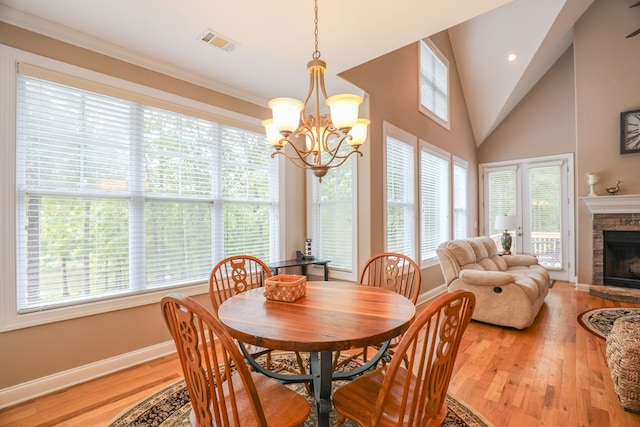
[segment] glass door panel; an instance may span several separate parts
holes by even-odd
[[[563,268],[563,247],[561,238],[563,229],[561,197],[562,191],[562,164],[544,166],[527,166],[529,189],[529,199],[526,204],[529,208],[525,215],[529,217],[528,226],[529,232],[523,234],[523,246],[527,249],[524,251],[534,254],[539,257],[539,262],[549,270],[558,270]]]

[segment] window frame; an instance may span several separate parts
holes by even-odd
[[[468,214],[469,208],[469,199],[467,190],[469,186],[469,170],[467,161],[454,155],[452,158],[452,166],[451,170],[452,174],[451,182],[452,188],[451,212],[452,216],[451,224],[452,226],[451,235],[453,239],[466,238],[469,236],[469,218]],[[463,169],[465,173],[464,192],[464,207],[461,221],[464,221],[465,236],[460,236],[456,235],[456,217],[457,219],[456,211],[463,208],[462,207],[458,208],[456,202],[459,198],[455,196],[458,192],[456,185],[456,179],[455,175],[456,167]]]
[[[331,263],[328,264],[330,278],[335,279],[353,281],[357,281],[358,277],[358,203],[358,160],[355,156],[351,156],[349,160],[343,165],[336,169],[348,167],[352,167],[352,197],[351,202],[352,224],[351,237],[352,241],[351,262],[351,270],[347,270],[333,267]],[[307,198],[307,210],[308,214],[307,231],[307,235],[312,238],[312,248],[314,248],[314,254],[317,258],[326,259],[327,257],[317,252],[317,245],[313,243],[319,241],[318,233],[321,232],[321,227],[318,223],[318,214],[317,209],[322,203],[317,203],[314,196],[322,184],[319,180],[311,171],[307,171],[306,175],[307,185],[307,193],[313,196]],[[319,266],[312,265],[307,268],[312,275],[324,275],[324,269]],[[331,169],[328,173],[332,173]]]
[[[0,272],[0,297],[2,301],[2,312],[0,316],[0,331],[12,330],[156,303],[169,289],[190,296],[208,293],[208,284],[206,280],[182,286],[159,289],[133,295],[125,294],[116,298],[93,301],[86,303],[18,314],[17,295],[18,236],[17,229],[18,220],[16,207],[18,202],[15,192],[17,167],[16,112],[17,78],[18,63],[27,62],[43,68],[100,84],[106,85],[156,100],[162,109],[166,105],[172,105],[197,117],[215,121],[257,133],[263,133],[258,119],[180,96],[120,79],[6,46],[0,44],[0,84],[4,95],[0,101],[0,178],[0,199],[3,205],[11,208],[0,210],[0,237],[3,242],[11,242],[0,247],[0,259],[4,265]],[[284,169],[279,162],[277,179],[279,187],[283,189],[284,179]],[[283,217],[283,191],[278,191],[278,216]],[[284,227],[278,227],[278,242],[284,242]]]
[[[422,251],[423,247],[423,236],[425,216],[425,210],[422,205],[423,197],[423,175],[422,162],[423,158],[426,154],[437,158],[446,162],[446,189],[444,189],[447,199],[442,208],[446,209],[447,215],[447,222],[446,227],[440,231],[445,232],[447,236],[441,242],[450,239],[452,231],[452,195],[451,191],[453,187],[452,176],[452,157],[451,153],[423,140],[420,140],[419,161],[419,192],[420,212],[419,216],[420,244],[420,262],[421,268],[427,268],[438,264],[438,260],[434,249],[433,256],[429,257],[425,257]],[[443,184],[439,182],[436,188],[443,189]]]
[[[450,89],[449,62],[447,58],[430,39],[422,39],[417,43],[418,49],[418,68],[417,72],[418,80],[418,110],[423,114],[444,128],[450,131],[450,120],[451,116],[450,101]],[[426,82],[435,91],[436,84],[432,79],[428,79],[422,72],[425,49],[428,54],[435,60],[440,62],[444,66],[446,73],[446,93],[442,94],[446,97],[446,118],[442,117],[435,111],[428,106],[422,103],[423,82]]]
[[[383,122],[383,143],[384,144],[383,155],[384,180],[383,193],[384,208],[383,210],[384,232],[384,243],[385,251],[393,250],[388,247],[388,191],[387,187],[388,183],[387,144],[388,138],[391,137],[411,147],[413,154],[413,203],[413,214],[412,223],[413,233],[410,233],[414,236],[409,246],[413,252],[403,254],[417,260],[416,254],[420,254],[419,249],[420,240],[417,231],[420,225],[419,210],[419,187],[418,183],[419,171],[419,160],[417,152],[418,148],[418,138],[414,135],[399,128],[387,122]]]

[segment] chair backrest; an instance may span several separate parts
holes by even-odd
[[[263,261],[251,255],[235,255],[221,260],[212,270],[209,280],[209,293],[214,309],[217,311],[220,304],[232,296],[251,289],[263,286],[266,279],[272,276],[271,271]]]
[[[249,399],[253,414],[252,425],[267,426],[265,415],[254,383],[249,370],[235,342],[218,319],[196,301],[186,296],[174,293],[163,298],[161,304],[163,315],[175,343],[183,371],[197,426],[238,426],[241,422],[237,408],[237,400]]]
[[[420,269],[416,263],[409,257],[402,254],[390,252],[384,252],[370,257],[360,275],[359,282],[364,285],[390,289],[408,298],[415,304],[418,298],[421,284],[421,274]]]
[[[470,291],[458,290],[440,296],[418,315],[403,336],[387,369],[376,404],[376,413],[373,425],[377,426],[388,404],[394,414],[400,414],[398,425],[440,425],[446,416],[447,408],[445,400],[461,338],[469,323],[475,306],[475,297]]]

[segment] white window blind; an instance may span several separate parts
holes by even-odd
[[[540,261],[547,268],[556,268],[563,265],[563,241],[557,236],[562,236],[562,170],[567,167],[562,163],[536,166],[531,165],[528,169],[530,202],[529,225],[531,236],[529,248],[525,250],[539,255]]]
[[[462,239],[468,237],[467,226],[468,216],[467,205],[467,181],[468,177],[467,166],[467,162],[457,158],[454,158],[453,167],[453,239]]]
[[[415,197],[416,174],[415,169],[415,146],[387,134],[386,139],[386,203],[387,251],[402,253],[415,259],[416,234],[415,229],[416,208]]]
[[[354,184],[354,176],[355,162],[352,156],[346,163],[339,167],[331,170],[324,176],[321,183],[314,175],[311,182],[312,194],[312,205],[311,212],[313,247],[314,255],[318,258],[331,260],[330,266],[332,270],[338,270],[351,273],[354,269],[354,232],[356,228],[354,214],[355,197]]]
[[[213,263],[226,256],[242,252],[252,254],[268,261],[278,253],[277,163],[270,158],[270,148],[263,135],[227,125],[85,89],[83,82],[64,84],[29,74],[30,67],[18,74],[17,99],[17,154],[18,272],[17,283],[18,311],[23,312],[75,304],[154,289],[206,281]]]
[[[450,192],[449,163],[449,155],[428,144],[423,144],[421,151],[420,162],[421,166],[420,173],[421,217],[421,258],[422,262],[436,257],[436,248],[443,242],[449,239],[450,233],[449,196]]]
[[[420,45],[420,106],[432,113],[441,123],[448,127],[449,118],[448,69],[448,61],[433,45],[429,45],[422,39]]]
[[[499,230],[495,228],[495,217],[499,215],[516,215],[516,173],[516,169],[510,169],[491,171],[486,176],[489,196],[490,218],[490,225],[491,235],[496,235],[500,234],[505,230]]]

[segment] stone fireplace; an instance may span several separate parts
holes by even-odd
[[[640,230],[625,231],[611,230],[603,230],[603,279],[604,285],[616,286],[620,287],[640,289]]]
[[[592,284],[610,286],[640,289],[640,195],[619,195],[612,196],[586,197],[582,198],[593,214],[593,271]]]

